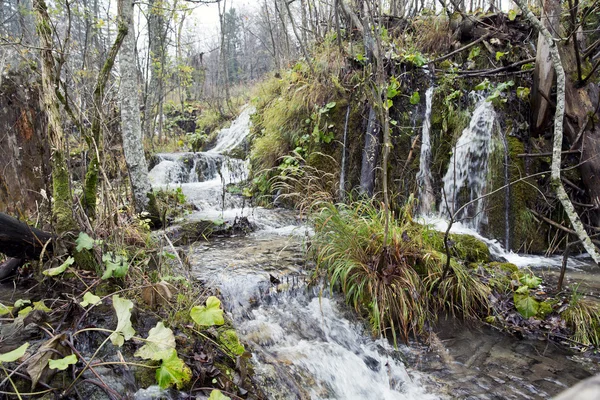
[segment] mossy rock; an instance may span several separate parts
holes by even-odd
[[[450,234],[448,239],[452,242],[451,249],[451,256],[461,260],[468,264],[472,263],[477,264],[490,262],[491,255],[488,246],[482,241],[473,236],[465,234]],[[445,255],[444,237],[444,233],[438,232],[426,231],[423,235],[424,242],[428,244],[434,249]]]
[[[511,275],[519,271],[519,268],[514,264],[507,262],[503,263],[499,262],[492,262],[487,265],[491,268],[501,270]]]
[[[241,342],[240,342],[236,332],[232,329],[228,329],[220,331],[219,336],[219,343],[222,344],[229,353],[235,356],[240,356],[245,352],[245,348]]]

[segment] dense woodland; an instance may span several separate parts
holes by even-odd
[[[208,151],[216,145],[221,128],[227,128],[247,105],[255,108],[248,138],[225,156],[249,161],[249,178],[223,188],[223,209],[227,192],[254,207],[294,209],[298,219],[315,228],[306,252],[312,282],[323,281],[344,297],[372,333],[396,343],[435,338],[430,326],[441,315],[482,322],[519,337],[542,337],[592,355],[600,344],[600,307],[563,281],[568,258],[586,252],[597,269],[600,225],[600,1],[591,0],[529,2],[361,0],[261,0],[242,7],[232,0],[55,0],[2,0],[0,11],[0,257],[0,277],[23,294],[1,295],[0,392],[8,396],[125,398],[136,391],[112,381],[124,373],[137,389],[154,385],[221,398],[269,398],[253,378],[250,346],[240,341],[216,288],[190,279],[186,245],[213,237],[244,234],[256,228],[249,220],[185,222],[199,207],[187,201],[181,189],[154,188],[149,175],[163,153]],[[450,232],[453,225],[467,226],[513,252],[564,257],[558,281],[544,282],[533,273],[496,257],[478,237]],[[448,228],[439,232],[418,218],[434,215],[445,220]],[[214,26],[197,25],[199,14],[215,12]],[[460,141],[469,132],[476,136],[471,144]],[[467,162],[468,175],[456,172]],[[102,371],[112,362],[114,372]]]

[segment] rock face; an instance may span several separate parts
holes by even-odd
[[[46,130],[47,122],[43,112],[41,112],[39,101],[38,84],[26,77],[26,73],[10,73],[0,79],[0,211],[15,215],[21,212],[25,214],[38,209],[40,205],[48,203],[44,196],[46,192],[49,196],[52,192],[50,188],[50,147],[46,142]]]

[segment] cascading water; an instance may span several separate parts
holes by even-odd
[[[419,373],[407,370],[402,361],[403,352],[393,349],[385,340],[372,340],[361,324],[352,323],[344,317],[345,303],[337,296],[329,296],[327,288],[308,288],[303,279],[305,259],[304,238],[311,231],[298,223],[293,213],[255,208],[246,213],[260,229],[245,237],[216,239],[193,245],[188,249],[188,258],[193,266],[193,273],[209,286],[218,287],[224,302],[234,321],[240,338],[251,347],[256,380],[268,399],[371,399],[433,399],[438,397],[427,393],[419,382]],[[224,182],[238,182],[247,176],[246,163],[225,156],[220,153],[235,148],[244,140],[249,128],[249,116],[245,111],[228,130],[221,131],[214,149],[205,153],[160,154],[161,162],[153,168],[150,174],[156,188],[174,184],[182,188],[188,199],[201,208],[201,217],[226,218],[240,214],[241,210],[235,200],[228,201],[222,208],[219,200]],[[277,288],[272,284],[273,276],[281,280]]]
[[[432,101],[434,88],[430,87],[426,92],[426,108],[423,123],[421,138],[420,163],[419,171],[417,175],[417,180],[419,187],[419,208],[420,214],[427,215],[431,213],[432,209],[431,209],[435,202],[435,196],[434,196],[431,182],[432,178],[430,169],[431,157],[431,148],[430,137],[431,121]]]
[[[454,216],[454,220],[462,221],[471,227],[478,229],[485,220],[484,206],[485,202],[481,196],[485,193],[488,170],[488,160],[491,149],[492,130],[495,122],[496,116],[492,103],[482,99],[474,110],[469,126],[464,129],[454,148],[447,172],[443,178],[443,189],[441,207],[444,216]]]

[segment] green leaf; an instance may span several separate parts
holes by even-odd
[[[534,63],[527,63],[523,65],[522,64],[521,69],[522,71],[534,69],[535,65]]]
[[[52,310],[46,306],[43,300],[41,300],[41,301],[33,303],[33,309],[35,310],[39,310],[45,312],[51,312]]]
[[[524,294],[528,295],[529,293],[529,287],[527,286],[520,286],[516,291],[515,289],[515,293]]]
[[[68,267],[73,264],[75,260],[74,258],[70,256],[67,259],[64,263],[57,267],[51,268],[48,269],[43,271],[43,275],[50,276],[55,276],[63,273],[67,268]]]
[[[90,292],[86,292],[83,297],[82,301],[79,303],[82,307],[86,307],[91,304],[92,305],[99,304],[97,303],[101,302],[101,298],[95,295]]]
[[[164,358],[160,366],[156,372],[156,381],[161,388],[165,389],[175,384],[177,388],[181,388],[187,382],[191,379],[192,373],[189,367],[178,357],[175,349],[171,349],[169,353],[168,357]]]
[[[390,109],[393,105],[393,100],[389,99],[386,99],[385,104],[384,102],[384,106],[386,109]]]
[[[53,369],[60,370],[66,370],[70,364],[71,365],[76,364],[78,360],[77,356],[75,354],[71,354],[71,355],[65,357],[61,359],[55,359],[57,360],[50,359],[49,362],[49,368],[55,370]]]
[[[418,91],[414,91],[410,97],[410,103],[413,105],[419,104],[420,100],[420,95]]]
[[[534,289],[538,287],[542,281],[542,279],[532,274],[523,274],[519,279],[520,282],[524,285],[525,285],[531,289]]]
[[[214,296],[210,296],[206,301],[206,306],[197,306],[193,307],[190,313],[191,318],[198,324],[204,326],[223,325],[224,323],[223,311],[220,306],[221,306],[221,302],[218,298]]]
[[[336,106],[336,102],[330,102],[326,104],[326,108],[329,109],[331,109],[335,107]]]
[[[222,392],[216,389],[213,389],[208,399],[209,400],[231,400],[231,398],[223,394],[222,393]]]
[[[143,359],[160,360],[170,356],[170,350],[175,349],[176,344],[174,335],[171,329],[165,327],[163,322],[158,322],[156,326],[149,331],[149,335],[146,340],[146,344],[139,349],[134,355]]]
[[[32,310],[33,312],[33,307],[29,306],[22,309],[18,312],[18,316],[23,316],[23,317],[28,315]]]
[[[14,307],[6,306],[0,303],[0,316],[2,316],[11,313],[11,312],[13,308]]]
[[[23,356],[29,345],[29,343],[26,343],[14,350],[7,353],[1,354],[0,355],[0,363],[5,362],[13,362],[17,360]]]
[[[530,89],[526,87],[522,87],[518,86],[516,91],[517,95],[520,99],[526,100],[529,96],[530,92]]]
[[[120,255],[114,255],[112,252],[108,252],[103,255],[102,259],[106,267],[105,273],[102,275],[101,279],[105,280],[112,277],[119,278],[124,277],[127,273],[129,268],[129,264],[126,259],[126,258]]]
[[[497,51],[495,57],[497,62],[498,61],[507,53]]]
[[[514,21],[517,15],[517,11],[514,9],[510,9],[508,13],[508,18],[510,21]]]
[[[474,90],[480,91],[483,90],[487,90],[489,87],[490,83],[488,79],[486,77],[486,79],[474,87]]]
[[[471,48],[470,52],[469,53],[468,59],[471,60],[475,59],[480,54],[481,50],[482,49],[478,46]]]
[[[528,295],[514,294],[514,300],[515,306],[518,311],[523,317],[528,318],[536,315],[538,311],[539,307],[539,302],[532,297]]]
[[[76,251],[79,252],[85,249],[90,251],[93,247],[95,242],[87,233],[81,232],[80,232],[77,239],[76,240]]]
[[[110,339],[113,344],[119,347],[123,345],[125,340],[129,340],[135,333],[130,320],[131,316],[131,311],[133,307],[133,303],[129,300],[120,298],[118,295],[113,295],[113,307],[115,308],[118,320],[117,327],[114,332],[110,335]]]

